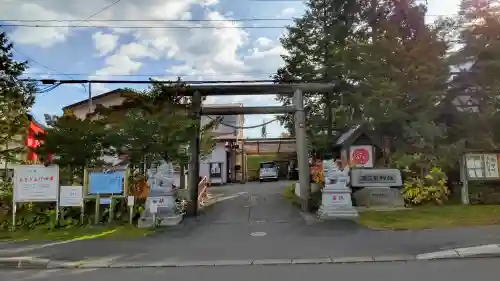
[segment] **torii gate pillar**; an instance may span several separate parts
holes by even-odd
[[[309,211],[310,185],[309,167],[308,160],[308,148],[306,136],[306,127],[305,120],[304,103],[302,90],[296,89],[294,95],[294,104],[296,109],[295,114],[295,128],[296,146],[298,165],[299,182],[300,188],[301,206],[303,211],[307,212]]]

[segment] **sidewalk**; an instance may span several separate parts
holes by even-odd
[[[101,259],[73,261],[73,262],[32,257],[18,257],[0,258],[0,270],[5,268],[12,269],[73,269],[77,268],[81,269],[122,268],[148,268],[171,267],[189,267],[212,266],[255,266],[278,265],[312,265],[324,264],[375,263],[425,261],[434,260],[451,260],[469,258],[500,258],[500,244],[492,244],[473,247],[463,248],[459,248],[451,250],[415,255],[396,255],[374,256],[345,257],[299,258],[291,259],[287,258],[277,259],[213,260],[192,260],[182,261],[162,260],[146,262],[140,261],[123,262],[112,258],[101,258]]]
[[[486,244],[500,244],[500,227],[487,227],[441,230],[407,231],[383,231],[366,229],[350,221],[328,221],[311,225],[306,223],[297,209],[282,199],[281,186],[276,183],[257,183],[244,185],[235,185],[222,188],[213,188],[212,192],[221,194],[221,201],[211,206],[198,220],[188,219],[179,226],[143,239],[124,241],[98,239],[60,244],[14,253],[10,250],[0,250],[0,257],[27,256],[50,260],[71,261],[94,261],[105,260],[109,262],[127,264],[154,264],[159,262],[175,264],[194,262],[233,261],[284,260],[291,262],[295,260],[339,260],[351,257],[361,257],[366,260],[372,260],[390,256],[416,259],[419,254]]]

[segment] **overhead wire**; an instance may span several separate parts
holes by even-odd
[[[120,26],[98,25],[58,25],[36,24],[0,24],[0,27],[13,27],[36,28],[95,28],[122,29],[230,29],[234,28],[253,29],[281,29],[287,27],[282,25],[280,26],[211,26],[207,25],[191,26],[181,26],[183,25],[175,26],[174,25],[168,26]]]
[[[269,21],[289,21],[295,18],[238,18],[234,19],[228,18],[226,19],[94,19],[84,20],[87,22],[229,22],[236,22]],[[53,22],[60,23],[81,22],[81,20],[75,20],[71,19],[67,20],[55,19],[0,19],[0,21],[14,22],[25,23],[34,23],[38,22],[45,23],[49,23]]]
[[[290,21],[295,19],[295,17],[281,18],[276,17],[274,18],[237,18],[215,19],[90,19],[94,16],[84,19],[86,20],[66,19],[0,19],[0,22],[6,22],[29,23],[52,23],[60,23],[83,22],[142,22],[146,23],[151,22],[162,22],[166,23],[183,22],[244,22],[267,21]],[[456,16],[456,14],[426,14],[425,17],[441,17]]]
[[[42,67],[58,73],[60,73],[58,70],[47,65],[41,63],[37,61],[31,57],[20,51],[20,50],[13,46],[12,49],[23,56],[26,57],[27,60],[32,62]],[[112,3],[108,5],[89,16],[84,20],[83,21],[89,20],[95,16],[110,8],[121,1],[122,0],[117,0]],[[47,93],[53,90],[62,84],[55,84],[57,85],[52,85],[45,88],[41,90],[37,91],[37,93],[43,93],[41,94]],[[66,74],[62,73],[58,75],[60,75],[65,76],[71,79],[75,79],[70,75]],[[87,92],[87,88],[85,84],[83,82],[82,85],[83,89],[86,93]],[[4,26],[0,24],[0,28]]]
[[[187,77],[195,77],[202,76],[206,77],[213,76],[234,76],[253,75],[251,76],[258,75],[275,75],[275,72],[230,72],[208,73],[193,74],[181,73],[149,73],[127,74],[103,74],[101,75],[97,74],[75,73],[58,73],[36,72],[30,72],[29,75],[35,75],[44,76],[48,75],[55,76],[82,76],[86,77],[91,76],[100,77],[159,77],[164,76]]]

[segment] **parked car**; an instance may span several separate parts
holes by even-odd
[[[278,181],[279,175],[279,168],[276,163],[276,162],[272,161],[269,161],[265,162],[261,162],[260,165],[259,174],[259,178],[260,182],[262,182],[268,180]]]

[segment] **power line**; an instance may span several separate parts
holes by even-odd
[[[70,79],[74,79],[72,76],[67,74],[61,73],[56,69],[42,63],[34,59],[22,52],[18,49],[16,47],[12,46],[13,51],[14,50],[21,55],[25,57],[28,61],[28,62],[30,61],[44,68],[48,69],[57,73],[57,75],[68,77]],[[86,92],[86,87],[83,83],[82,85],[83,87]]]
[[[0,22],[27,23],[61,23],[84,22],[130,22],[155,23],[153,22],[162,23],[196,22],[245,22],[268,21],[290,21],[295,19],[294,17],[286,18],[243,18],[211,19],[90,19],[91,17],[84,20],[66,19],[0,19]],[[456,14],[426,14],[425,17],[443,17],[456,16]]]
[[[89,16],[85,19],[82,21],[87,21],[108,9],[117,4],[120,2],[121,2],[121,0],[117,0],[113,2],[107,6],[106,6],[100,10],[96,12]]]
[[[176,84],[180,83],[176,80],[111,80],[97,80],[89,79],[75,80],[43,79],[36,79],[28,78],[26,79],[19,79],[20,81],[31,82],[40,82],[44,84],[78,84],[83,83],[106,84],[166,84]],[[275,83],[275,80],[219,80],[215,81],[207,80],[203,80],[199,81],[195,80],[196,81],[181,81],[181,83],[186,84],[194,84],[192,85],[201,84],[234,84],[269,83]],[[293,80],[288,82],[294,82]]]
[[[204,25],[198,26],[161,26],[120,26],[98,25],[57,25],[35,24],[0,24],[0,27],[14,27],[37,28],[97,28],[120,29],[230,29],[234,28],[255,29],[282,29],[287,26],[207,26],[209,25],[203,26]]]
[[[241,18],[233,19],[227,18],[229,19],[101,19],[85,20],[85,22],[242,22],[265,21],[289,21],[295,18]],[[32,23],[38,23],[36,22],[45,23],[49,23],[53,22],[58,23],[62,23],[81,22],[81,20],[62,20],[30,19],[0,19],[0,22],[9,22]]]
[[[42,76],[51,75],[56,76],[60,75],[65,76],[83,76],[87,77],[91,76],[102,77],[151,77],[174,76],[186,77],[205,76],[219,76],[221,75],[225,76],[250,75],[273,75],[277,73],[273,72],[238,72],[216,73],[206,73],[194,74],[172,73],[153,73],[149,74],[145,73],[131,74],[100,74],[94,75],[96,74],[74,73],[56,73],[34,72],[32,73],[28,73],[24,74],[25,76],[36,75]]]
[[[57,75],[65,76],[71,79],[75,79],[74,78],[67,74],[61,73],[59,71],[53,68],[39,62],[35,60],[29,56],[15,48],[16,47],[12,47],[13,50],[22,55],[29,61],[33,61],[32,62],[45,68],[56,72],[61,74]],[[121,1],[122,0],[116,0],[116,1],[101,9],[91,15],[84,20],[84,21],[89,20],[93,17],[96,16],[106,10],[113,6]],[[42,94],[50,91],[58,87],[60,84],[56,85],[52,87],[50,86],[46,88],[41,90]],[[81,83],[85,92],[87,92],[87,88],[85,84]],[[3,26],[1,25],[0,25],[1,28]]]

